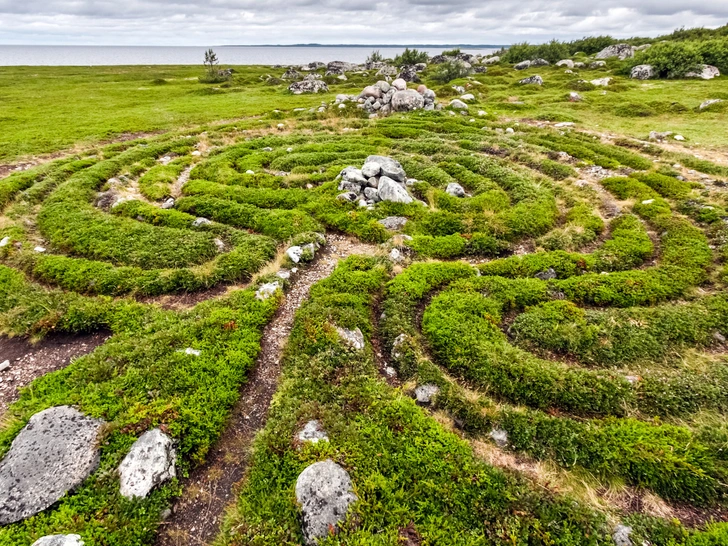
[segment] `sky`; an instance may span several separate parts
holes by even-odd
[[[203,2],[187,0],[0,0],[0,44],[79,45],[218,45],[315,43],[332,44],[508,44],[521,41],[544,42],[552,38],[573,39],[588,35],[610,34],[617,37],[656,36],[680,27],[717,27],[728,23],[728,0],[449,0],[445,2],[433,0],[214,0]]]

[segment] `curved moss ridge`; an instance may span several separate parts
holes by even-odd
[[[56,506],[22,522],[0,528],[0,544],[11,546],[26,546],[44,534],[79,533],[88,544],[139,546],[152,543],[162,510],[180,490],[175,481],[152,492],[147,499],[130,502],[120,497],[117,467],[136,438],[151,427],[162,426],[178,443],[178,467],[183,475],[190,467],[200,463],[219,435],[260,348],[261,331],[276,311],[280,298],[274,297],[262,302],[255,297],[255,288],[235,291],[223,298],[200,304],[188,312],[172,312],[126,300],[87,298],[71,293],[53,291],[28,283],[19,272],[0,266],[0,323],[4,332],[47,328],[75,332],[110,328],[113,337],[89,355],[74,360],[67,368],[38,378],[7,411],[8,425],[0,434],[0,455],[5,453],[16,434],[32,415],[50,406],[70,404],[89,415],[109,421],[101,443],[100,467],[75,493],[63,497]],[[198,356],[184,352],[188,347],[201,351]]]
[[[525,484],[477,460],[466,443],[444,429],[415,405],[412,400],[399,395],[379,379],[370,346],[362,353],[349,350],[338,337],[335,327],[360,328],[368,339],[372,332],[371,314],[374,296],[386,281],[386,268],[373,258],[351,257],[340,264],[332,276],[313,287],[310,300],[298,311],[285,357],[283,387],[277,394],[266,427],[256,442],[248,478],[238,500],[237,510],[226,520],[220,544],[300,544],[299,512],[293,493],[297,476],[307,465],[330,457],[350,472],[358,499],[340,533],[325,540],[325,544],[394,543],[407,527],[425,542],[441,544],[486,543],[540,543],[547,533],[549,543],[562,545],[609,544],[603,519],[574,502],[534,492]],[[297,448],[294,439],[297,430],[310,419],[319,419],[331,440]]]

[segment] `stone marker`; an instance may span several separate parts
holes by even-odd
[[[159,429],[156,428],[146,432],[134,443],[119,467],[120,481],[120,493],[127,498],[145,498],[153,488],[176,476],[175,467],[176,453],[173,440]]]

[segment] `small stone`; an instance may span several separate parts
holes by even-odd
[[[196,357],[201,355],[201,351],[193,348],[186,348],[184,352],[187,355],[194,356]]]
[[[457,110],[468,110],[468,106],[466,103],[459,99],[453,99],[449,104],[450,107]]]
[[[557,274],[553,268],[549,268],[546,270],[535,274],[535,278],[545,281],[547,280],[551,280],[557,278]]]
[[[603,78],[597,79],[591,81],[590,83],[595,86],[600,87],[604,87],[608,86],[611,82],[613,78],[607,77]]]
[[[212,223],[209,219],[201,217],[197,217],[192,223],[192,227],[198,227],[205,226],[213,224]]]
[[[633,543],[630,538],[632,531],[631,527],[620,524],[616,526],[614,531],[612,537],[616,546],[633,546]]]
[[[156,487],[176,476],[175,466],[176,454],[173,440],[159,429],[155,428],[142,434],[133,445],[119,467],[121,495],[128,499],[137,498],[145,498]]]
[[[10,237],[7,236],[0,240],[0,247],[4,247],[8,245],[9,244],[11,240]]]
[[[365,342],[363,334],[358,327],[354,330],[345,329],[337,326],[336,328],[337,332],[344,343],[346,345],[350,348],[356,350],[363,350],[365,346]]]
[[[508,134],[514,134],[514,129],[509,127],[504,131]]]
[[[582,96],[575,92],[570,92],[569,99],[570,102],[579,102],[583,101],[583,97]]]
[[[726,343],[726,337],[722,334],[721,333],[716,331],[716,332],[713,333],[713,338],[720,343]]]
[[[417,403],[423,405],[430,404],[435,396],[440,392],[440,388],[433,384],[427,384],[418,386],[415,390],[415,396]]]
[[[201,152],[199,150],[195,150],[191,152],[191,154],[192,156],[197,157],[201,156]]]
[[[394,248],[390,251],[389,255],[390,259],[395,262],[398,262],[402,260],[402,254],[399,249],[395,248]]]
[[[455,182],[452,182],[447,185],[446,193],[452,196],[460,198],[464,198],[466,195],[464,188],[460,184]]]
[[[286,252],[287,256],[290,258],[293,263],[299,263],[303,254],[303,250],[301,246],[293,246],[288,248]]]
[[[518,82],[522,85],[535,85],[542,86],[544,82],[543,81],[542,77],[539,75],[534,75],[527,78],[521,80]]]
[[[508,444],[508,436],[507,432],[503,429],[498,428],[494,428],[489,434],[489,435],[496,445],[501,448],[505,448]]]
[[[42,253],[46,252],[46,248],[45,248],[41,246],[35,246],[34,249],[34,251],[38,253]]]
[[[473,94],[469,93],[467,94],[465,94],[460,97],[461,100],[466,102],[469,101],[473,101],[475,100],[475,96]]]
[[[9,368],[10,368],[10,361],[8,360],[6,360],[1,363],[0,364],[0,372],[3,372]]]
[[[274,282],[262,284],[256,292],[256,299],[264,301],[271,297],[280,287],[279,283],[275,280]]]
[[[654,203],[655,199],[647,199],[642,201],[641,204],[645,205],[649,205],[653,203]]]
[[[677,141],[685,141],[685,137],[679,134],[672,137]]]
[[[280,269],[276,274],[276,276],[284,280],[286,280],[290,279],[291,275],[291,271],[290,271],[286,269]]]
[[[170,197],[162,203],[161,208],[164,209],[171,209],[173,208],[175,204],[175,200],[174,199]]]
[[[368,179],[379,176],[381,170],[381,166],[377,161],[372,161],[364,164],[361,170],[362,176]]]
[[[321,441],[329,441],[329,438],[322,425],[319,420],[311,420],[306,423],[302,429],[297,435],[297,439],[303,443],[308,442],[315,444]]]
[[[392,378],[396,378],[397,374],[396,370],[393,367],[389,366],[385,366],[384,368],[384,372],[387,377]]]
[[[722,103],[724,101],[720,99],[710,99],[705,101],[699,106],[700,111],[714,104]]]
[[[404,79],[400,78],[397,78],[392,82],[391,87],[392,87],[399,91],[403,91],[407,89],[407,83]]]
[[[406,189],[392,179],[387,176],[382,176],[379,180],[378,195],[381,201],[385,201],[408,204],[412,203],[413,199],[408,193]]]
[[[301,505],[302,515],[302,529],[307,545],[312,546],[321,538],[328,536],[332,532],[336,532],[338,524],[345,520],[350,505],[357,500],[349,474],[341,466],[328,459],[308,466],[299,476],[296,482],[295,491],[297,502]]]
[[[255,172],[252,170],[246,170],[245,174],[250,175],[255,175]]]

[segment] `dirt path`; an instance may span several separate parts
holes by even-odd
[[[69,334],[51,334],[36,344],[31,344],[24,338],[12,338],[0,337],[0,416],[2,416],[10,404],[18,398],[20,388],[25,387],[35,379],[50,372],[64,368],[75,358],[89,353],[108,339],[109,334],[104,332],[77,335]],[[5,361],[10,365],[3,370]]]
[[[308,297],[311,286],[331,273],[340,259],[355,254],[373,254],[377,252],[377,247],[360,243],[341,236],[329,235],[327,245],[315,262],[296,276],[275,317],[264,329],[260,355],[247,383],[242,389],[241,396],[220,439],[211,451],[205,464],[193,471],[191,477],[183,482],[184,493],[173,509],[172,515],[163,523],[156,542],[157,546],[204,546],[210,544],[218,533],[220,524],[226,508],[235,499],[236,487],[243,477],[247,466],[251,444],[257,432],[264,426],[272,396],[276,391],[281,370],[281,358],[293,324],[295,312]]]

